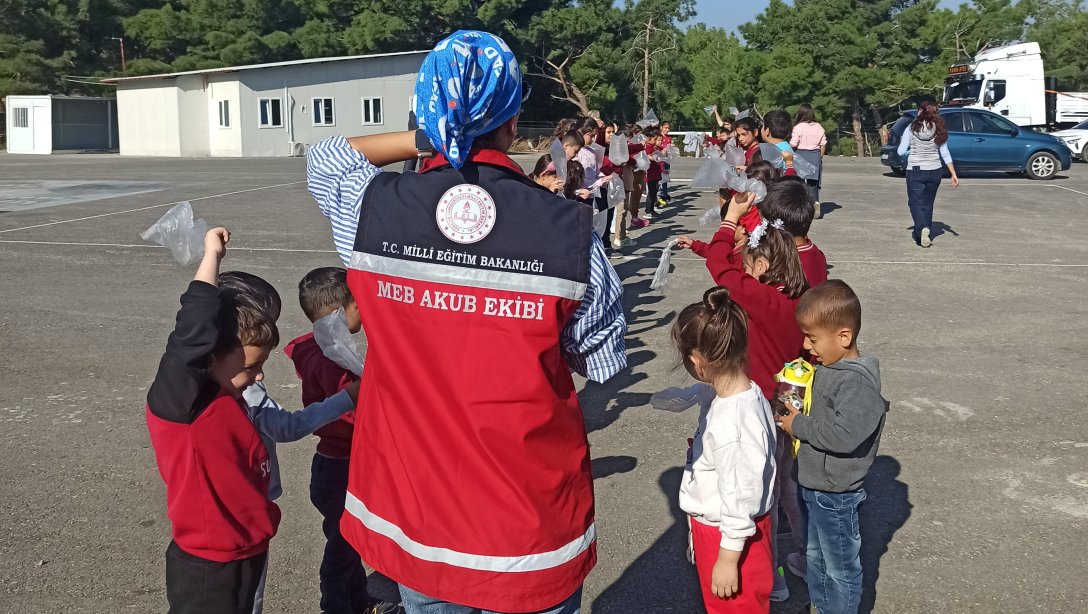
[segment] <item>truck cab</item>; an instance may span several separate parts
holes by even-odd
[[[986,109],[1004,117],[1019,126],[1043,126],[1048,123],[1044,76],[1044,65],[1038,43],[1030,42],[1003,45],[984,49],[976,55],[972,63],[956,64],[949,68],[944,95],[944,105]]]

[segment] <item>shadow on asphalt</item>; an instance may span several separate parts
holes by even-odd
[[[647,374],[639,372],[638,368],[656,358],[657,353],[646,348],[646,344],[636,337],[652,329],[668,328],[675,317],[674,313],[659,314],[653,306],[663,300],[663,295],[650,289],[650,277],[656,268],[661,247],[671,238],[680,235],[683,230],[674,220],[682,208],[696,198],[697,194],[688,192],[681,194],[675,192],[670,205],[658,208],[650,227],[637,236],[636,247],[650,252],[628,260],[612,260],[615,270],[624,284],[624,309],[628,325],[627,347],[628,351],[628,366],[605,383],[587,382],[579,394],[588,433],[607,428],[629,408],[645,406],[649,403],[650,393],[629,391],[632,387],[648,378]],[[647,277],[636,282],[629,281],[640,276]],[[623,255],[630,255],[630,251],[624,251]]]
[[[897,531],[904,526],[910,516],[913,506],[910,502],[908,485],[897,479],[901,471],[901,464],[892,456],[880,455],[875,458],[864,485],[868,497],[861,507],[859,514],[862,539],[861,555],[863,570],[863,591],[859,613],[868,614],[874,610],[877,599],[876,585],[880,574],[880,560],[887,553]]]
[[[686,605],[698,603],[698,583],[694,567],[687,562],[686,551],[688,542],[687,515],[679,508],[678,495],[683,473],[682,467],[674,467],[663,472],[658,481],[661,493],[668,501],[674,522],[650,547],[630,564],[620,577],[594,600],[591,611],[606,614],[622,614],[644,612],[687,612],[694,611]]]

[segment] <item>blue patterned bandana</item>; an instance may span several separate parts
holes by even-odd
[[[443,153],[455,168],[461,168],[467,159],[474,139],[493,130],[513,117],[520,110],[522,90],[520,70],[514,54],[501,38],[485,32],[461,30],[441,41],[423,60],[416,88],[416,113],[419,125],[439,152]]]

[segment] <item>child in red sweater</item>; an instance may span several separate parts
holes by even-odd
[[[230,614],[250,614],[266,560],[269,541],[276,534],[281,512],[269,498],[270,456],[246,410],[241,393],[263,377],[263,364],[279,341],[275,320],[254,304],[238,300],[228,291],[220,292],[217,283],[219,266],[231,234],[224,228],[214,228],[204,236],[205,253],[193,280],[182,297],[177,319],[147,397],[146,420],[159,471],[166,486],[167,513],[172,525],[172,540],[166,552],[166,590],[170,613],[211,612]]]
[[[800,258],[805,277],[809,287],[814,287],[828,280],[826,255],[807,237],[815,212],[815,205],[810,196],[808,187],[804,180],[794,176],[787,176],[769,186],[767,196],[758,206],[764,218],[772,221],[782,220],[784,229],[792,235]]]
[[[801,355],[804,339],[794,315],[797,303],[807,287],[797,251],[789,233],[765,221],[749,235],[748,242],[741,251],[734,250],[734,238],[738,221],[751,210],[751,194],[737,194],[729,203],[725,218],[710,244],[707,256],[707,267],[717,284],[730,289],[731,295],[748,314],[749,347],[748,351],[749,375],[767,398],[773,398],[775,383],[773,377],[785,363]],[[784,601],[789,595],[784,579],[775,573],[775,586],[771,597],[773,601]],[[793,513],[790,524],[800,526],[799,504],[792,498],[784,504],[788,519]],[[783,451],[789,451],[788,438],[780,437],[778,448]],[[777,525],[777,504],[770,516]],[[779,559],[775,543],[776,560],[786,560],[784,555]]]
[[[323,517],[322,528],[327,540],[319,572],[321,597],[320,606],[321,612],[357,612],[380,605],[368,594],[366,573],[359,555],[341,535],[340,520],[344,511],[350,455],[354,426],[354,411],[314,432],[319,438],[311,469],[310,499]],[[335,394],[359,377],[356,373],[326,356],[312,332],[290,341],[285,350],[302,382],[302,404],[307,405]],[[354,335],[361,330],[361,320],[357,306],[347,286],[346,270],[335,267],[323,267],[310,272],[299,282],[299,302],[311,323],[336,314],[341,310],[349,332]]]

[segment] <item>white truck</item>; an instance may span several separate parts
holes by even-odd
[[[944,105],[986,109],[1004,116],[1015,124],[1025,127],[1052,128],[1068,127],[1088,119],[1088,92],[1057,92],[1054,79],[1044,77],[1044,65],[1038,42],[1004,44],[985,48],[978,53],[972,62],[955,64],[949,68],[944,93]]]

